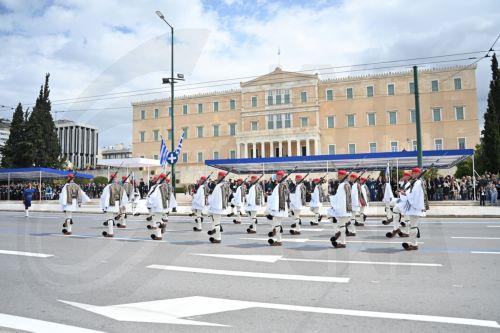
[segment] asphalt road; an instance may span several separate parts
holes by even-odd
[[[269,247],[266,241],[270,227],[261,217],[257,235],[246,235],[247,225],[235,225],[225,217],[222,244],[210,244],[206,232],[209,224],[204,224],[204,233],[192,232],[193,223],[190,217],[171,217],[164,240],[160,242],[151,241],[145,222],[139,218],[129,219],[127,230],[115,230],[115,239],[101,238],[103,215],[75,215],[72,236],[61,236],[63,215],[51,213],[33,213],[29,219],[17,212],[0,212],[0,331],[89,332],[83,329],[108,332],[157,332],[164,331],[187,332],[331,332],[338,329],[347,332],[500,332],[500,219],[426,219],[421,227],[420,251],[403,252],[400,239],[387,240],[384,235],[390,228],[381,225],[380,220],[369,219],[346,249],[333,249],[329,242],[332,232],[332,225],[326,221],[315,227],[303,225],[303,235],[291,236],[285,227],[283,247]]]

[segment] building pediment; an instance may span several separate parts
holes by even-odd
[[[315,80],[319,79],[317,74],[306,74],[297,72],[283,71],[279,66],[275,70],[267,74],[258,77],[254,79],[240,84],[242,88],[247,87],[264,85],[276,83],[288,82],[293,81]]]

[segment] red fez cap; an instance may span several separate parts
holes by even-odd
[[[314,177],[313,182],[317,183],[321,181],[320,180],[319,178],[315,178]]]
[[[203,181],[206,180],[207,177],[205,176],[201,176],[201,178],[199,178]]]
[[[163,174],[160,174],[159,178],[161,179],[165,179],[166,178],[166,174],[162,173]]]
[[[347,175],[347,171],[345,170],[339,170],[338,173],[339,176],[343,176]]]
[[[282,170],[280,170],[276,172],[276,175],[279,176],[284,176],[285,172]]]
[[[251,179],[251,181],[257,180],[258,178],[258,176],[254,175],[252,175],[250,179]]]
[[[165,180],[166,183],[169,183],[170,181],[169,177],[168,179],[167,177]]]
[[[354,172],[352,174],[351,172],[350,178],[357,178],[358,176],[358,174]]]
[[[67,176],[67,178],[72,179],[75,177],[73,173],[69,173]]]
[[[417,167],[416,167],[412,169],[412,173],[417,173],[417,174],[421,173],[421,169]]]
[[[296,181],[297,180],[301,180],[303,178],[302,175],[298,174],[295,176]]]
[[[226,172],[224,171],[219,171],[218,174],[219,177],[222,177],[226,176]]]
[[[158,178],[158,176],[154,175],[152,178],[153,181],[156,181]]]
[[[126,176],[122,176],[122,180],[124,181],[128,179],[128,177]]]
[[[404,172],[403,176],[410,177],[411,175],[412,174],[408,171],[404,171]]]
[[[110,176],[110,180],[112,180],[116,178],[116,176],[117,175],[113,174],[111,175]]]
[[[367,180],[365,177],[361,177],[360,180],[363,182]]]
[[[243,179],[242,178],[238,178],[237,181],[238,182],[243,182]]]

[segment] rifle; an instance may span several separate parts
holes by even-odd
[[[359,163],[352,169],[351,170],[347,175],[345,178],[346,179],[348,179],[350,176],[359,165]]]
[[[365,170],[359,175],[358,176],[356,179],[353,183],[359,182],[358,181],[365,172],[366,174],[366,170]]]
[[[214,172],[211,172],[202,183],[199,184],[198,188],[202,186],[209,180],[213,173]]]
[[[263,174],[253,183],[258,183],[260,180],[265,174]]]
[[[290,172],[284,176],[283,177],[278,183],[279,184],[280,184],[288,178],[291,174],[295,172],[295,171],[298,167],[299,166],[295,166],[295,168]]]
[[[328,173],[327,173],[322,177],[320,179],[320,183],[324,180],[325,180],[328,175]]]
[[[308,172],[300,181],[295,184],[296,188],[298,186],[303,182],[304,182],[305,179],[309,176],[310,172]]]
[[[129,179],[132,174],[132,172],[130,172],[128,176],[127,176],[125,180],[121,181],[123,182],[124,185],[125,183],[128,179]]]
[[[113,179],[115,179],[124,162],[125,161],[122,161],[116,172],[115,172],[108,182],[108,184],[112,183]]]

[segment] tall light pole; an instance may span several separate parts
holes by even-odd
[[[175,151],[174,150],[174,82],[175,84],[174,75],[174,28],[166,20],[164,16],[160,11],[156,11],[157,16],[162,20],[170,27],[171,31],[171,74],[170,78],[165,78],[162,80],[163,84],[171,84],[171,111],[170,115],[171,119],[171,152]],[[175,172],[175,164],[171,164],[171,174],[172,184],[174,191],[175,196],[176,181]],[[179,75],[179,79],[183,79],[183,76]]]

